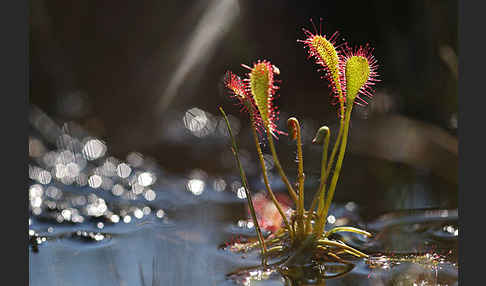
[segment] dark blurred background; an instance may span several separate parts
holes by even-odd
[[[375,97],[366,108],[356,107],[350,131],[350,142],[336,199],[380,201],[391,209],[440,207],[457,208],[457,75],[458,33],[457,0],[368,1],[256,1],[216,0],[192,1],[39,1],[31,2],[31,47],[30,102],[60,124],[73,122],[106,142],[112,155],[122,158],[135,151],[151,157],[166,171],[183,175],[200,168],[213,176],[236,172],[217,107],[222,106],[232,117],[249,174],[256,174],[255,153],[248,128],[248,119],[228,97],[222,86],[222,75],[229,69],[240,75],[247,73],[239,64],[250,64],[258,59],[267,59],[280,68],[280,96],[277,101],[281,111],[280,127],[285,130],[286,119],[291,115],[300,118],[303,127],[305,172],[311,182],[319,177],[320,148],[309,143],[318,127],[326,123],[337,133],[336,109],[330,105],[330,90],[301,44],[295,40],[304,38],[303,27],[313,31],[309,18],[318,25],[321,17],[323,33],[330,35],[338,30],[342,39],[353,45],[369,43],[374,47],[381,81],[377,86]],[[278,145],[280,156],[289,173],[296,169],[294,144],[282,136]]]

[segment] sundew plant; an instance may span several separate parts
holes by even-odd
[[[368,255],[340,241],[333,238],[333,234],[341,232],[352,232],[369,237],[370,233],[352,226],[342,226],[326,229],[327,217],[339,180],[347,145],[350,121],[354,104],[366,105],[373,96],[373,86],[378,81],[377,62],[372,54],[373,50],[369,45],[352,47],[346,43],[336,44],[337,32],[328,37],[315,29],[314,33],[304,29],[305,39],[296,41],[304,45],[309,58],[314,60],[319,72],[324,72],[323,79],[327,80],[332,91],[334,102],[337,106],[340,123],[334,146],[329,146],[331,131],[326,125],[318,129],[312,143],[322,145],[322,156],[319,187],[315,192],[310,206],[306,209],[304,205],[305,188],[305,176],[303,170],[303,159],[300,123],[297,118],[292,117],[287,120],[288,133],[276,129],[279,115],[278,109],[274,102],[279,87],[276,83],[280,70],[268,60],[258,60],[250,66],[242,65],[248,72],[243,79],[229,70],[226,74],[224,82],[230,93],[241,105],[242,109],[249,114],[250,124],[266,190],[281,216],[283,223],[280,229],[265,237],[259,227],[245,173],[241,165],[238,153],[238,148],[225,113],[220,107],[226,122],[232,142],[232,147],[246,193],[251,216],[258,236],[258,242],[241,244],[233,250],[244,251],[256,247],[261,250],[262,264],[267,265],[269,258],[280,258],[287,263],[307,263],[311,261],[326,261],[349,264],[348,258],[366,258]],[[268,145],[277,171],[295,205],[295,209],[289,215],[284,212],[272,189],[268,176],[268,172],[260,144],[265,140]],[[298,169],[294,185],[289,179],[279,160],[274,139],[285,134],[296,143]]]

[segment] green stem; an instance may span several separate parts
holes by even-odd
[[[345,112],[344,103],[344,101],[340,99],[340,115],[341,113],[340,120],[340,124],[338,134],[331,153],[330,159],[327,166],[325,177],[326,181],[330,173],[334,160],[336,154],[342,138],[345,120],[345,116],[343,116]],[[339,94],[339,98],[343,98],[343,94],[341,89],[340,86],[338,90]]]
[[[340,115],[341,113],[340,120],[340,124],[338,134],[331,153],[330,159],[328,163],[327,169],[325,177],[327,179],[330,173],[332,165],[333,165],[335,156],[336,154],[342,138],[345,120],[345,116],[343,116],[345,112],[344,103],[341,99],[340,101]],[[343,98],[343,94],[341,90],[341,88],[340,87],[338,91],[339,93],[339,98]]]
[[[255,125],[253,118],[253,116],[251,116],[251,126],[253,134],[254,140],[258,155],[262,171],[265,186],[272,200],[283,219],[284,223],[288,229],[290,235],[292,239],[293,237],[293,232],[291,227],[283,211],[272,190],[268,179],[267,171],[263,155],[258,138]]]
[[[324,126],[319,129],[319,131],[323,130],[327,133],[323,142],[323,146],[321,166],[321,170],[320,185],[318,190],[314,196],[311,206],[309,210],[312,213],[319,198],[319,205],[323,204],[325,194],[326,178],[326,168],[328,153],[328,149],[330,137],[330,131],[328,127]],[[310,229],[311,221],[311,216],[308,217],[307,224],[307,228]],[[319,134],[315,136],[317,137]]]
[[[316,227],[314,230],[315,235],[318,237],[323,233],[325,224],[326,224],[326,217],[322,216],[323,212],[325,203],[320,203],[323,202],[324,202],[324,197],[323,195],[320,199],[318,208],[317,213],[318,218],[316,223]],[[324,194],[326,190],[326,186],[324,185],[322,189],[321,194]]]
[[[266,266],[266,248],[261,230],[258,223],[251,196],[248,186],[247,179],[239,157],[239,153],[237,144],[235,140],[227,117],[223,109],[220,107],[219,109],[223,116],[225,120],[229,133],[232,143],[232,147],[234,155],[235,156],[240,175],[246,194],[247,200],[254,225],[256,230],[262,253],[262,264]]]
[[[334,163],[334,159],[337,152],[338,148],[340,145],[343,133],[344,125],[344,118],[341,118],[340,123],[340,125],[338,133],[337,138],[334,144],[333,149],[330,156],[326,170],[325,177],[325,181],[328,178],[333,164]]]
[[[340,112],[341,116],[340,119],[340,124],[338,133],[337,138],[334,144],[333,149],[326,168],[324,178],[322,178],[322,168],[321,171],[321,182],[319,194],[323,198],[319,202],[317,213],[319,218],[317,223],[317,227],[315,230],[316,235],[322,234],[326,221],[326,217],[322,215],[325,207],[324,198],[326,187],[327,180],[330,174],[334,161],[335,156],[342,140],[344,129],[345,121],[344,110],[345,112],[344,104],[343,100],[340,99],[344,97],[341,89],[339,86],[338,92],[339,90],[340,106]]]
[[[296,193],[289,181],[281,165],[277,155],[272,135],[268,126],[268,124],[266,127],[266,131],[269,144],[274,162],[278,172],[282,180],[286,186],[296,206],[298,206],[298,198]]]
[[[319,218],[317,222],[317,226],[315,229],[315,234],[319,236],[324,231],[324,227],[326,222],[326,217],[322,215],[325,209],[324,196],[326,192],[326,188],[327,180],[330,174],[334,161],[335,156],[337,152],[339,145],[340,147],[343,135],[345,122],[343,117],[341,117],[339,130],[336,141],[335,141],[331,155],[327,164],[327,168],[325,170],[325,174],[323,179],[321,171],[321,182],[319,194],[322,198],[320,197],[317,213]]]
[[[317,241],[317,245],[328,246],[332,246],[340,248],[344,250],[347,250],[354,253],[354,255],[358,256],[359,257],[363,257],[367,258],[369,256],[345,244],[330,240],[326,239],[320,239],[318,240]]]
[[[344,226],[345,227],[336,227],[329,231],[324,235],[324,238],[328,237],[332,234],[338,232],[351,232],[360,234],[365,236],[370,237],[372,236],[371,233],[367,232],[367,231],[352,227],[348,227]]]
[[[335,190],[339,176],[342,165],[345,152],[347,143],[349,127],[350,118],[353,105],[352,100],[348,105],[346,109],[345,122],[344,126],[343,137],[340,148],[339,154],[334,172],[328,192],[328,196],[327,196],[323,212],[320,216],[323,221],[323,227],[324,227],[327,215]]]

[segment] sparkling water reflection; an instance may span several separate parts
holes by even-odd
[[[254,225],[245,208],[245,195],[238,177],[220,175],[213,177],[203,170],[195,169],[186,176],[174,176],[153,165],[150,159],[137,152],[129,153],[124,160],[110,156],[109,144],[90,136],[79,138],[56,127],[51,121],[48,129],[36,128],[29,139],[29,197],[30,285],[148,285],[141,281],[156,281],[160,285],[283,285],[287,278],[273,268],[259,268],[258,250],[237,254],[221,244],[254,239]],[[457,285],[457,241],[458,235],[457,210],[429,210],[386,214],[365,222],[360,216],[360,206],[355,202],[350,201],[332,207],[327,220],[329,225],[356,225],[370,230],[375,234],[371,241],[351,233],[342,235],[339,239],[354,247],[367,251],[372,257],[368,260],[357,261],[349,273],[338,278],[326,280],[326,285],[446,285]],[[265,195],[254,193],[257,211],[274,213],[275,209],[265,205]],[[329,264],[323,271],[334,275],[344,269]],[[265,232],[275,227],[275,221],[261,221]],[[256,177],[253,183],[257,186],[262,183]],[[42,116],[45,124],[49,118]],[[48,138],[58,144],[50,144]],[[212,117],[204,112],[207,119]],[[318,270],[307,269],[312,273]]]

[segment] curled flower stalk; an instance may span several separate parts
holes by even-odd
[[[373,51],[368,45],[352,48],[346,42],[336,46],[337,32],[330,37],[304,29],[306,39],[297,41],[304,44],[310,58],[319,66],[318,70],[326,72],[324,77],[329,83],[335,102],[339,104],[338,112],[340,121],[339,128],[333,147],[330,151],[331,130],[326,126],[320,127],[312,143],[322,144],[322,155],[319,187],[314,194],[310,207],[306,209],[304,204],[305,180],[301,130],[298,119],[294,117],[287,119],[287,125],[290,139],[295,140],[297,149],[297,173],[295,187],[291,184],[278,158],[274,139],[284,132],[277,129],[278,111],[274,101],[278,88],[275,77],[281,72],[267,60],[259,60],[251,66],[241,65],[249,71],[246,78],[242,79],[231,72],[226,72],[225,85],[242,106],[242,110],[249,113],[250,123],[266,189],[282,218],[283,227],[263,239],[258,228],[259,243],[250,243],[241,249],[246,251],[259,245],[262,250],[262,257],[286,257],[277,265],[285,265],[286,269],[299,263],[306,264],[307,259],[324,258],[328,261],[348,264],[344,257],[368,258],[367,254],[332,238],[334,234],[342,232],[352,232],[368,237],[372,236],[369,232],[350,226],[340,226],[330,229],[326,229],[327,216],[337,187],[347,146],[353,105],[366,105],[373,95],[373,87],[378,80],[377,61],[372,55]],[[277,171],[296,207],[290,217],[282,209],[274,194],[267,174],[267,170],[260,145],[262,132],[265,134]],[[240,169],[242,180],[246,181]],[[257,228],[259,223],[253,218]],[[247,203],[252,204],[250,199]]]
[[[314,197],[311,204],[310,211],[313,212],[315,208],[317,202],[319,202],[319,207],[320,205],[321,209],[324,204],[324,200],[326,181],[326,167],[328,154],[328,150],[330,137],[330,129],[326,126],[322,126],[317,132],[315,137],[311,143],[318,144],[323,144],[322,158],[321,165],[322,166],[321,170],[320,183],[319,188]],[[310,229],[311,223],[311,216],[309,216],[307,222],[307,228]],[[318,208],[317,212],[318,214],[322,211]]]
[[[298,182],[298,193],[297,220],[300,239],[302,239],[305,237],[304,214],[305,210],[304,205],[304,182],[305,176],[303,170],[303,154],[302,149],[301,130],[299,122],[296,117],[290,117],[287,122],[289,130],[290,130],[292,139],[297,140],[297,154],[298,172],[297,176]]]

